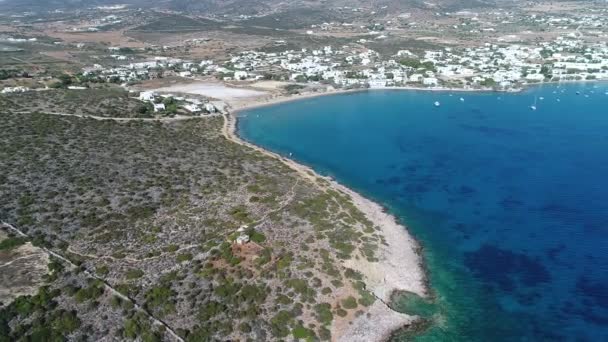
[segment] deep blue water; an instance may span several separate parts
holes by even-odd
[[[608,94],[608,83],[539,86],[517,94],[402,91],[373,91],[308,99],[245,111],[239,114],[239,134],[247,140],[300,161],[384,204],[406,224],[423,245],[437,309],[432,318],[434,325],[417,338],[421,340],[515,341],[565,340],[570,341],[608,341]],[[529,109],[537,97],[537,111]],[[441,107],[433,107],[433,101],[441,101]]]

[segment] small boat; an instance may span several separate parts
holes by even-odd
[[[460,97],[460,101],[463,102],[465,101],[463,97]]]
[[[580,95],[580,91],[576,91],[576,95]]]
[[[583,95],[587,98],[590,96],[587,94]]]
[[[562,101],[558,98],[557,101],[558,102]]]
[[[434,104],[435,107],[439,107],[440,106],[440,102],[439,101],[435,101]]]
[[[535,96],[534,104],[530,106],[530,109],[534,111],[538,108],[536,106],[537,99]]]
[[[544,97],[539,97],[539,100],[544,100]]]

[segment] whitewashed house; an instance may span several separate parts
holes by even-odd
[[[154,106],[154,110],[155,112],[164,111],[166,108],[164,104],[162,103],[158,103],[160,104],[153,104]]]
[[[155,93],[151,91],[144,91],[146,92],[141,92],[139,95],[139,100],[146,102],[146,101],[153,102],[155,98]]]

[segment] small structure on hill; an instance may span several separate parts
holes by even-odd
[[[237,244],[242,245],[247,243],[250,241],[250,237],[248,233],[247,232],[248,226],[246,225],[242,225],[237,231],[238,235],[235,241]]]

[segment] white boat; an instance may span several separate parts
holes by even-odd
[[[534,104],[530,106],[530,109],[534,111],[538,108],[536,106],[537,100],[536,95],[535,97]]]
[[[463,102],[465,101],[463,97],[460,97],[460,101]]]
[[[544,100],[544,97],[539,97],[540,100]]]
[[[435,107],[439,107],[440,106],[440,102],[439,101],[435,101],[434,104]]]

